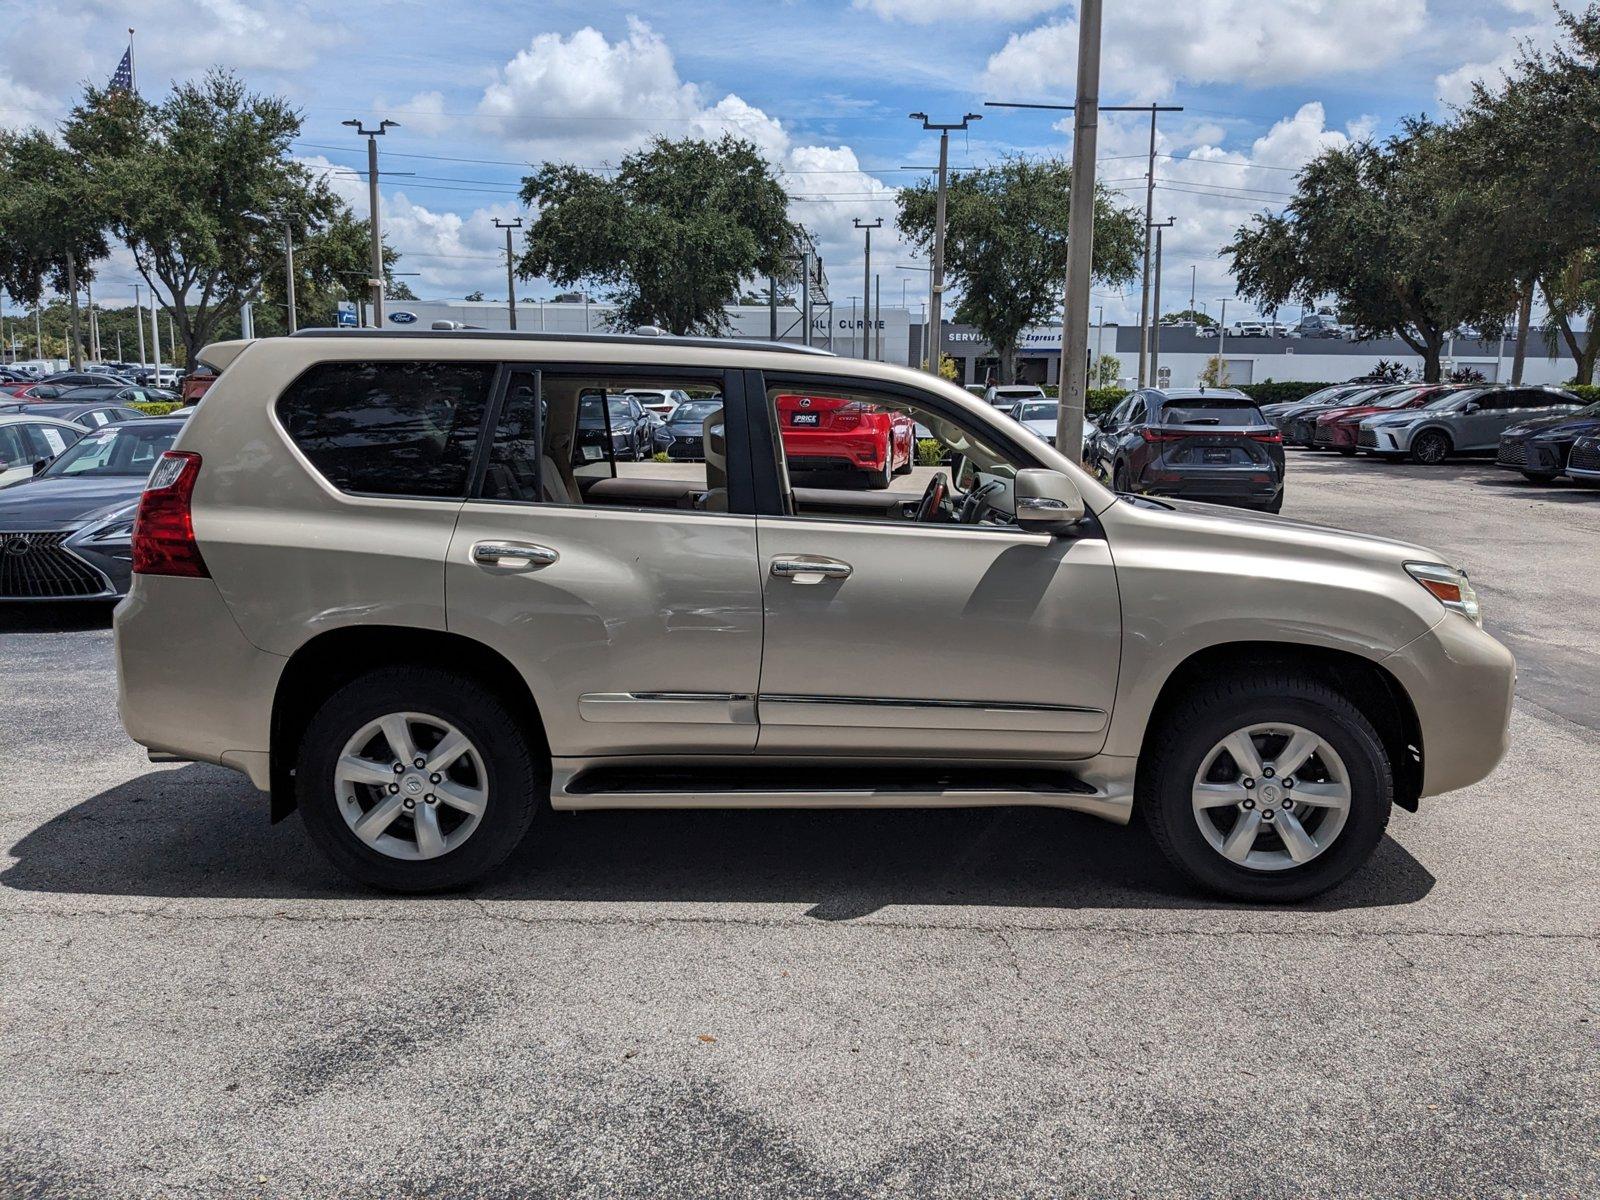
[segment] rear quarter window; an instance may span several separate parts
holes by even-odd
[[[311,368],[286,389],[277,402],[277,415],[295,444],[329,482],[342,491],[365,494],[464,499],[496,369],[494,363],[406,362],[330,362]]]

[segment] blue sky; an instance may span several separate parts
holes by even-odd
[[[523,4],[272,0],[59,0],[52,6],[2,0],[0,25],[0,123],[48,123],[65,110],[79,80],[108,78],[134,25],[140,90],[148,96],[215,63],[237,69],[255,88],[283,93],[306,113],[298,151],[366,212],[364,184],[342,171],[362,163],[363,148],[341,120],[387,116],[403,123],[384,140],[386,179],[384,226],[421,296],[504,295],[494,218],[519,214],[514,190],[527,164],[552,159],[604,166],[656,133],[749,136],[784,173],[799,217],[818,234],[839,301],[858,288],[860,244],[851,219],[894,218],[893,190],[915,176],[899,168],[935,162],[936,144],[905,114],[920,109],[941,120],[981,111],[985,119],[951,142],[954,165],[989,163],[1006,154],[1067,153],[1060,115],[983,108],[984,100],[1067,100],[1073,95],[1077,5],[1069,0],[829,0]],[[1107,4],[1102,102],[1182,104],[1184,112],[1162,116],[1156,219],[1178,218],[1167,244],[1166,308],[1186,304],[1192,270],[1198,297],[1211,305],[1234,290],[1217,250],[1250,214],[1282,205],[1298,166],[1325,145],[1389,132],[1407,112],[1437,112],[1508,61],[1519,39],[1551,40],[1554,6],[1543,0],[1114,0]],[[1101,130],[1100,177],[1142,205],[1146,118],[1108,116]],[[916,274],[891,269],[914,262],[891,234],[875,242],[887,302],[917,291]],[[1125,319],[1137,311],[1136,288],[1097,294],[1108,319]],[[102,295],[113,301],[132,268],[118,261],[103,271]]]

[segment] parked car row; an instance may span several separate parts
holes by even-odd
[[[1282,433],[1285,443],[1311,449],[1331,449],[1348,456],[1363,452],[1379,458],[1435,465],[1455,455],[1495,451],[1498,465],[1518,471],[1531,481],[1549,482],[1568,472],[1568,460],[1580,439],[1600,432],[1600,404],[1587,405],[1573,393],[1551,386],[1410,383],[1390,385],[1342,385],[1325,389],[1295,404],[1269,406],[1264,411]]]

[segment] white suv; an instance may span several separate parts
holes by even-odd
[[[1368,858],[1391,809],[1483,779],[1505,751],[1513,659],[1482,627],[1467,576],[1428,549],[1227,510],[1114,496],[1072,460],[957,386],[906,369],[758,343],[719,340],[453,332],[320,331],[208,349],[220,377],[148,482],[133,538],[134,585],[115,615],[123,723],[155,759],[217,762],[248,774],[281,817],[298,808],[315,843],[352,877],[389,889],[459,887],[503,862],[545,804],[559,810],[615,808],[1049,805],[1125,822],[1138,809],[1175,863],[1203,886],[1242,899],[1297,900],[1340,882]],[[701,422],[704,455],[694,462],[617,461],[605,397],[641,388],[718,397]],[[917,462],[886,491],[812,469],[798,483],[786,463],[877,453],[910,422],[923,428]]]

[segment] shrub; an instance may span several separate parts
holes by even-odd
[[[916,464],[922,466],[935,466],[940,464],[944,459],[946,451],[942,443],[932,438],[917,439],[916,448]]]
[[[1269,381],[1241,386],[1237,389],[1246,394],[1258,405],[1295,402],[1334,384],[1326,382],[1308,381]]]
[[[667,463],[671,461],[669,455],[663,451],[657,451],[652,457],[652,461],[659,463]]]
[[[184,406],[182,402],[130,402],[128,406],[149,416],[160,416],[165,415]]]
[[[1564,385],[1566,389],[1581,399],[1585,404],[1600,402],[1600,385],[1587,384],[1583,385],[1568,384]]]

